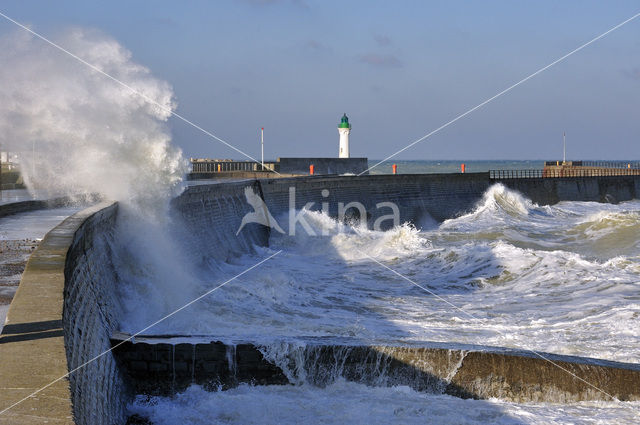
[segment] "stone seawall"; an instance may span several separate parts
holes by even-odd
[[[377,205],[384,202],[392,202],[400,207],[400,221],[419,222],[427,214],[437,221],[441,221],[469,211],[482,196],[491,184],[486,173],[473,174],[387,175],[309,177],[260,181],[266,204],[274,215],[285,213],[289,210],[290,190],[295,189],[295,208],[300,209],[310,202],[315,202],[311,209],[320,210],[323,203],[327,203],[330,216],[337,217],[340,203],[358,202],[364,205],[368,213],[368,221],[373,222],[380,217],[390,214],[391,209]]]
[[[110,347],[109,338],[117,308],[110,300],[109,292],[114,288],[115,276],[110,268],[111,260],[99,241],[111,231],[117,210],[114,203],[103,203],[82,211],[68,218],[48,233],[29,259],[14,299],[11,304],[0,340],[0,410],[9,409],[0,414],[0,423],[17,424],[51,423],[62,424],[108,424],[124,422],[125,391],[121,375],[111,353],[74,371],[78,367]]]
[[[84,221],[75,233],[67,255],[65,267],[64,309],[62,318],[68,370],[76,372],[70,373],[69,380],[75,423],[79,425],[105,425],[126,422],[125,405],[131,394],[111,352],[109,338],[117,326],[121,310],[121,305],[115,294],[118,278],[112,262],[112,241],[117,212],[117,204],[112,204],[107,207],[99,209]]]
[[[177,238],[185,243],[183,248],[187,253],[187,257],[196,263],[205,262],[210,258],[225,261],[244,253],[252,252],[254,245],[266,246],[269,238],[269,229],[261,225],[253,223],[247,223],[244,229],[236,236],[244,215],[255,210],[247,203],[245,192],[247,189],[259,197],[263,196],[259,182],[255,180],[238,181],[190,187],[181,195],[172,201],[173,231]],[[195,237],[184,238],[180,235],[195,235]]]
[[[548,205],[557,203],[561,201],[585,201],[615,203],[640,198],[640,176],[604,176],[600,177],[532,178],[493,180],[502,184],[521,193],[539,205]]]
[[[391,209],[381,204],[389,201],[400,208],[400,222],[411,222],[420,226],[426,219],[439,222],[471,211],[492,184],[500,183],[519,192],[539,205],[548,205],[563,201],[620,202],[638,198],[640,194],[640,176],[621,176],[562,178],[490,179],[488,173],[458,174],[384,175],[352,176],[326,176],[249,180],[188,187],[173,203],[177,223],[184,221],[188,231],[203,235],[192,248],[194,253],[209,253],[215,257],[224,259],[237,253],[250,251],[253,244],[264,245],[268,242],[269,228],[254,224],[249,225],[250,231],[243,230],[237,238],[235,236],[244,215],[255,210],[246,201],[245,190],[249,188],[263,199],[269,211],[284,227],[291,203],[298,210],[306,206],[313,210],[325,209],[333,217],[338,217],[340,204],[347,209],[346,217],[359,216],[355,208],[347,208],[350,202],[360,202],[366,209],[367,220],[371,226],[378,218],[391,214]],[[215,250],[211,250],[211,242],[217,243]],[[386,221],[387,228],[393,222]]]
[[[304,370],[305,380],[316,385],[323,386],[340,377],[348,380],[375,386],[407,385],[416,390],[479,399],[495,398],[517,402],[550,402],[561,403],[591,400],[611,401],[610,395],[622,401],[640,401],[640,365],[542,353],[538,356],[532,352],[491,347],[469,346],[435,343],[420,347],[309,344],[293,348],[285,362],[296,371]],[[189,342],[189,337],[157,338],[136,338],[134,342],[120,342],[129,338],[126,334],[114,335],[115,355],[131,378],[137,394],[168,395],[183,391],[193,383],[214,390],[220,387],[227,388],[243,383],[258,385],[293,384],[280,367],[266,360],[260,348],[251,344],[230,345],[219,342]],[[585,382],[595,383],[597,389]]]

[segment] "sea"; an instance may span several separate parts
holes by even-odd
[[[153,333],[211,335],[228,342],[243,340],[258,343],[268,359],[288,357],[310,338],[322,338],[326,343],[351,341],[363,344],[416,345],[426,341],[496,346],[640,363],[640,200],[611,204],[588,202],[563,202],[550,206],[539,205],[500,184],[494,184],[469,213],[438,223],[426,217],[417,223],[405,223],[386,231],[375,231],[359,225],[342,223],[318,211],[301,211],[318,236],[311,236],[301,229],[292,236],[272,232],[268,247],[255,247],[254,252],[223,262],[210,262],[190,274],[182,289],[193,294],[203,293],[271,255],[278,255],[158,326]],[[417,392],[407,386],[379,387],[346,381],[338,376],[322,387],[288,369],[295,385],[255,386],[244,384],[232,389],[208,392],[195,384],[174,397],[139,397],[129,405],[129,413],[149,418],[155,424],[467,424],[640,424],[640,402],[515,403],[498,400],[464,400],[443,394]],[[372,173],[391,173],[391,163],[397,164],[399,173],[458,173],[463,162],[468,173],[496,169],[541,169],[543,161],[399,161],[382,163]],[[131,299],[123,330],[133,334],[147,324],[139,311],[150,308],[147,301]]]

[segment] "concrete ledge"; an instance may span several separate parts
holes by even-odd
[[[292,347],[286,361],[291,369],[302,368],[308,380],[321,387],[339,376],[349,380],[377,386],[407,385],[419,391],[444,393],[464,398],[488,399],[493,398],[518,402],[570,402],[590,400],[612,400],[607,394],[623,401],[640,401],[640,365],[615,362],[588,358],[541,353],[547,360],[526,351],[505,348],[439,343],[425,343],[420,346],[396,346],[328,345],[312,341],[305,346]],[[207,342],[205,337],[191,338],[187,336],[147,336],[123,343],[130,336],[118,333],[111,338],[115,356],[135,384],[135,391],[140,394],[166,395],[185,390],[190,384],[195,383],[211,389],[230,387],[242,382],[262,385],[290,383],[282,368],[264,358],[260,348],[250,343],[231,345],[216,341]],[[598,391],[585,381],[603,391]]]
[[[63,331],[63,294],[65,282],[65,266],[67,253],[77,231],[85,220],[111,204],[101,203],[69,217],[48,233],[29,259],[18,289],[9,309],[5,326],[0,337],[0,410],[3,410],[68,373]],[[0,423],[17,424],[50,423],[55,424],[73,424],[71,398],[68,378],[63,378],[42,391],[0,415]],[[45,201],[28,201],[27,207],[33,206],[32,202]]]

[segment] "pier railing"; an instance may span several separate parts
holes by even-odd
[[[489,175],[490,179],[509,179],[532,178],[552,178],[575,177],[591,177],[614,176],[635,176],[640,175],[640,168],[565,168],[563,169],[543,169],[507,170],[489,170]]]
[[[525,178],[541,178],[544,170],[534,169],[530,169],[528,170],[489,170],[490,179],[502,179]]]
[[[207,159],[195,159],[191,158],[192,172],[195,173],[223,173],[237,171],[249,171],[253,172],[260,171],[277,171],[280,165],[276,162],[265,162],[263,167],[260,163],[252,161],[217,160]]]

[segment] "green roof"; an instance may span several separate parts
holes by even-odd
[[[345,113],[341,119],[341,123],[339,124],[338,128],[351,128],[351,126],[348,121],[348,118]]]

